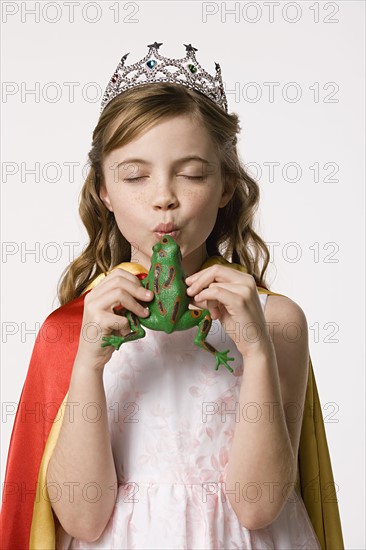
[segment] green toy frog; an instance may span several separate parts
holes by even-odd
[[[214,354],[216,359],[216,371],[222,364],[232,373],[233,369],[228,365],[228,361],[234,361],[234,358],[227,357],[228,350],[219,352],[205,340],[211,328],[212,320],[209,310],[189,309],[189,299],[186,293],[187,287],[185,280],[185,275],[182,265],[182,255],[179,246],[171,236],[166,234],[152,248],[153,252],[151,260],[151,266],[146,278],[141,280],[141,284],[147,289],[152,290],[155,295],[149,304],[150,314],[148,318],[140,317],[127,310],[126,315],[132,332],[124,337],[113,335],[101,338],[105,341],[101,347],[112,345],[118,350],[123,343],[145,337],[146,332],[141,325],[153,330],[159,330],[169,334],[175,331],[185,330],[198,325],[198,331],[193,343],[201,348]]]

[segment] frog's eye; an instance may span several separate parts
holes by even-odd
[[[167,238],[163,238],[161,242],[165,244],[166,243],[168,243],[168,239]]]

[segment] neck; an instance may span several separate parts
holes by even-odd
[[[208,252],[207,254],[206,245],[202,248],[196,250],[187,256],[183,257],[182,264],[183,269],[186,275],[189,276],[199,271],[204,263],[209,257]]]

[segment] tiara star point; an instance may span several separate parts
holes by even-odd
[[[147,47],[157,49],[159,49],[162,44],[163,46],[163,43],[159,43],[155,41],[154,43],[147,45]]]
[[[186,47],[186,51],[189,52],[193,52],[198,51],[198,49],[194,47],[190,44],[186,45],[187,44],[182,44]]]

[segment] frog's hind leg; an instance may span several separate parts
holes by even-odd
[[[234,372],[232,368],[228,365],[228,361],[234,361],[234,358],[227,356],[229,349],[221,352],[216,350],[212,345],[205,341],[211,328],[212,320],[210,315],[207,313],[199,324],[198,331],[194,341],[195,344],[205,350],[215,355],[216,362],[216,366],[215,370],[219,370],[218,369],[220,365],[224,365],[230,372]]]
[[[123,343],[139,339],[144,337],[146,333],[139,321],[137,316],[133,313],[128,311],[126,314],[132,332],[125,336],[126,337],[112,335],[108,337],[101,337],[105,342],[100,346],[105,347],[111,345],[115,347],[117,351]]]

